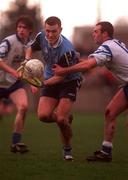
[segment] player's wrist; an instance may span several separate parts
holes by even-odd
[[[27,56],[24,61],[29,61],[30,59],[31,58],[27,58]]]
[[[26,66],[24,65],[30,60],[25,58],[24,61],[22,61],[20,65],[22,66]]]

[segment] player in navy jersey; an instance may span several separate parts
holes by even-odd
[[[64,77],[60,76],[54,76],[52,68],[56,63],[64,67],[70,66],[78,62],[77,53],[74,48],[70,41],[61,34],[62,28],[60,18],[53,16],[46,19],[45,23],[44,30],[39,33],[36,37],[34,41],[31,45],[27,50],[26,55],[26,59],[31,58],[33,52],[38,51],[38,50],[42,52],[43,59],[45,64],[44,77],[45,78],[44,85],[41,91],[41,96],[39,101],[38,112],[38,116],[41,121],[49,123],[52,122],[56,122],[60,130],[60,135],[62,140],[64,153],[64,160],[73,160],[72,154],[71,139],[72,138],[71,119],[72,118],[70,115],[72,107],[76,99],[77,90],[80,86],[81,81],[81,77],[80,73],[73,73]]]
[[[33,26],[33,24],[30,18],[26,16],[22,16],[17,20],[16,25],[16,34],[11,35],[3,39],[0,45],[0,98],[10,99],[14,104],[16,106],[17,112],[14,123],[12,139],[11,151],[15,153],[18,152],[23,153],[28,151],[28,150],[27,146],[23,143],[21,143],[21,139],[22,133],[24,126],[26,113],[28,108],[28,100],[26,90],[24,89],[24,85],[22,81],[18,79],[20,76],[16,70],[16,69],[20,67],[22,61],[23,62],[25,58],[25,51],[30,41],[30,36],[32,32]]]
[[[112,159],[112,145],[113,147],[112,141],[114,136],[116,125],[116,119],[118,115],[126,110],[128,106],[128,50],[125,45],[125,44],[116,39],[113,38],[114,30],[113,25],[109,22],[104,21],[96,24],[95,28],[94,26],[93,36],[95,43],[99,45],[99,48],[93,53],[89,55],[88,59],[81,59],[82,62],[79,63],[71,67],[66,68],[60,67],[56,64],[53,69],[56,75],[65,75],[69,73],[77,72],[81,71],[87,71],[97,66],[106,66],[120,81],[121,84],[122,82],[122,87],[120,87],[118,91],[107,106],[106,108],[105,115],[104,136],[104,140],[103,140],[101,149],[97,151],[91,156],[87,157],[88,162],[89,161],[111,161]]]

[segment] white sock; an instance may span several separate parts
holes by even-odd
[[[112,142],[106,141],[104,140],[102,144],[103,146],[112,147],[113,147],[113,146]]]

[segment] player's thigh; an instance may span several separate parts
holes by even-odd
[[[68,118],[68,117],[71,112],[74,102],[75,101],[73,101],[68,98],[61,98],[57,107],[56,112],[58,116],[62,116],[66,118]]]
[[[28,99],[27,94],[25,89],[21,88],[15,91],[10,94],[10,97],[13,102],[17,107],[21,106],[28,107]]]
[[[110,102],[107,107],[106,110],[108,110],[112,113],[110,114],[114,114],[116,116],[120,114],[122,112],[127,109],[128,105],[128,101],[124,93],[124,90],[121,88],[115,95]]]
[[[41,115],[39,116],[44,115],[51,115],[52,113],[55,109],[58,103],[58,100],[54,98],[45,96],[41,96],[43,97],[40,97],[38,107],[38,115]]]

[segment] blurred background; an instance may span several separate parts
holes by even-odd
[[[34,22],[34,30],[32,38],[43,28],[43,23],[46,18],[50,16],[58,16],[61,20],[63,29],[62,34],[68,38],[75,46],[76,50],[80,52],[81,57],[86,57],[98,47],[93,43],[92,34],[92,30],[95,24],[99,21],[110,21],[114,25],[115,29],[115,37],[122,41],[128,46],[128,9],[127,11],[128,4],[128,0],[84,0],[80,0],[76,1],[72,0],[67,1],[65,0],[5,0],[0,3],[0,41],[5,37],[14,33],[15,33],[15,23],[18,17],[22,15],[30,15]],[[74,107],[74,111],[79,112],[103,112],[106,105],[115,92],[119,84],[115,77],[105,68],[97,68],[87,73],[83,73],[83,77],[84,81],[82,86],[79,92],[78,97],[76,103]],[[35,110],[35,106],[37,106],[39,95],[32,95],[28,87],[26,87],[28,91],[30,103],[30,111]],[[34,55],[40,59],[41,59],[41,54]]]

